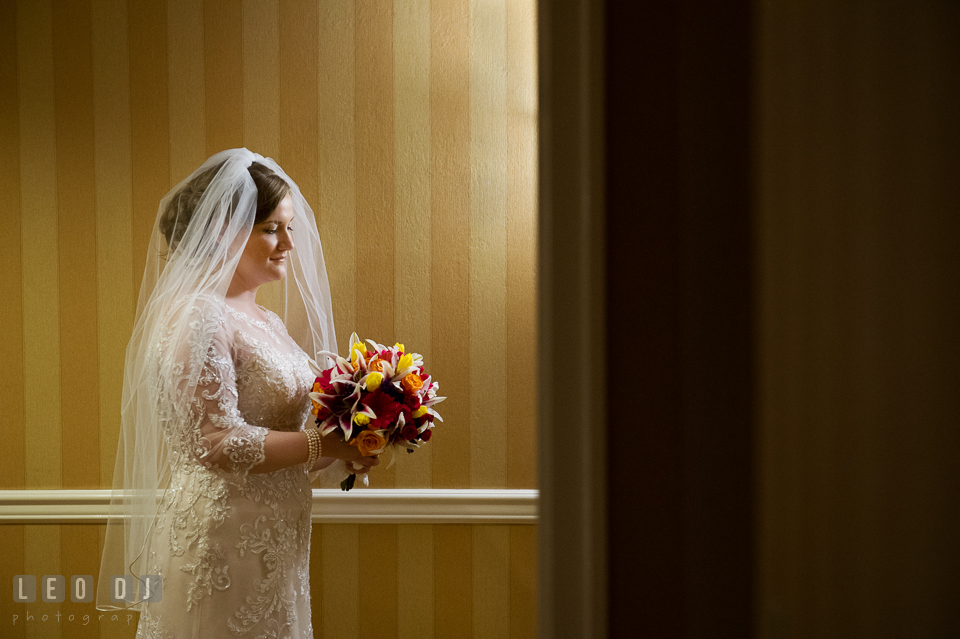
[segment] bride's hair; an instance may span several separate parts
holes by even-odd
[[[169,251],[173,252],[187,230],[194,213],[207,188],[223,167],[224,161],[204,171],[185,184],[169,201],[159,221],[159,229],[165,238]],[[281,177],[260,162],[253,162],[248,169],[257,189],[257,206],[254,223],[264,222],[291,190],[289,184]]]

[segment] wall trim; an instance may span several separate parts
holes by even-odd
[[[433,489],[358,489],[348,492],[332,489],[313,489],[313,523],[416,524],[537,524],[539,490]],[[111,490],[0,490],[0,524],[90,524],[105,523],[108,516]]]

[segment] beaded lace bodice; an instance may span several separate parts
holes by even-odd
[[[233,636],[276,639],[312,637],[309,594],[309,564],[312,492],[305,464],[259,475],[250,471],[264,459],[264,439],[269,430],[301,431],[309,414],[309,393],[313,379],[308,357],[288,335],[280,318],[266,310],[266,322],[235,310],[221,301],[205,300],[200,306],[176,311],[190,313],[192,336],[188,350],[173,351],[174,336],[165,335],[157,346],[156,357],[177,357],[175,379],[158,380],[157,403],[165,440],[172,453],[170,486],[164,494],[149,550],[149,569],[163,578],[161,601],[144,606],[137,637],[210,637]],[[185,403],[172,400],[192,388],[196,388],[188,408],[170,408]]]

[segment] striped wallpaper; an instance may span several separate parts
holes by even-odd
[[[298,183],[317,214],[327,260],[341,348],[352,330],[383,342],[401,341],[425,354],[447,397],[442,425],[430,446],[371,477],[378,488],[534,488],[536,479],[535,407],[536,163],[536,13],[534,0],[166,0],[25,0],[0,3],[0,194],[4,235],[0,252],[1,400],[0,489],[84,489],[110,487],[116,450],[123,357],[132,322],[149,234],[161,196],[215,151],[242,145],[277,160]],[[313,596],[318,637],[533,637],[535,617],[536,526],[481,525],[326,525],[315,525]],[[101,530],[95,525],[0,525],[0,571],[6,584],[12,574],[96,574]],[[107,619],[85,625],[39,622],[41,614],[93,614],[87,604],[35,604],[28,625],[11,625],[12,615],[26,613],[0,588],[1,636],[130,637],[133,629]]]

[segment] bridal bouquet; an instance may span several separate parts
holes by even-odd
[[[313,364],[317,377],[310,396],[313,401],[312,412],[323,435],[336,431],[350,444],[358,447],[364,456],[381,454],[388,448],[403,447],[409,454],[431,438],[433,421],[442,419],[433,407],[446,398],[437,396],[439,384],[424,372],[422,355],[406,351],[401,343],[390,348],[367,339],[368,348],[354,332],[351,336],[349,360],[329,351],[321,351],[317,356],[328,356],[335,364],[324,370]],[[343,490],[351,490],[357,477],[352,474],[340,484]]]

